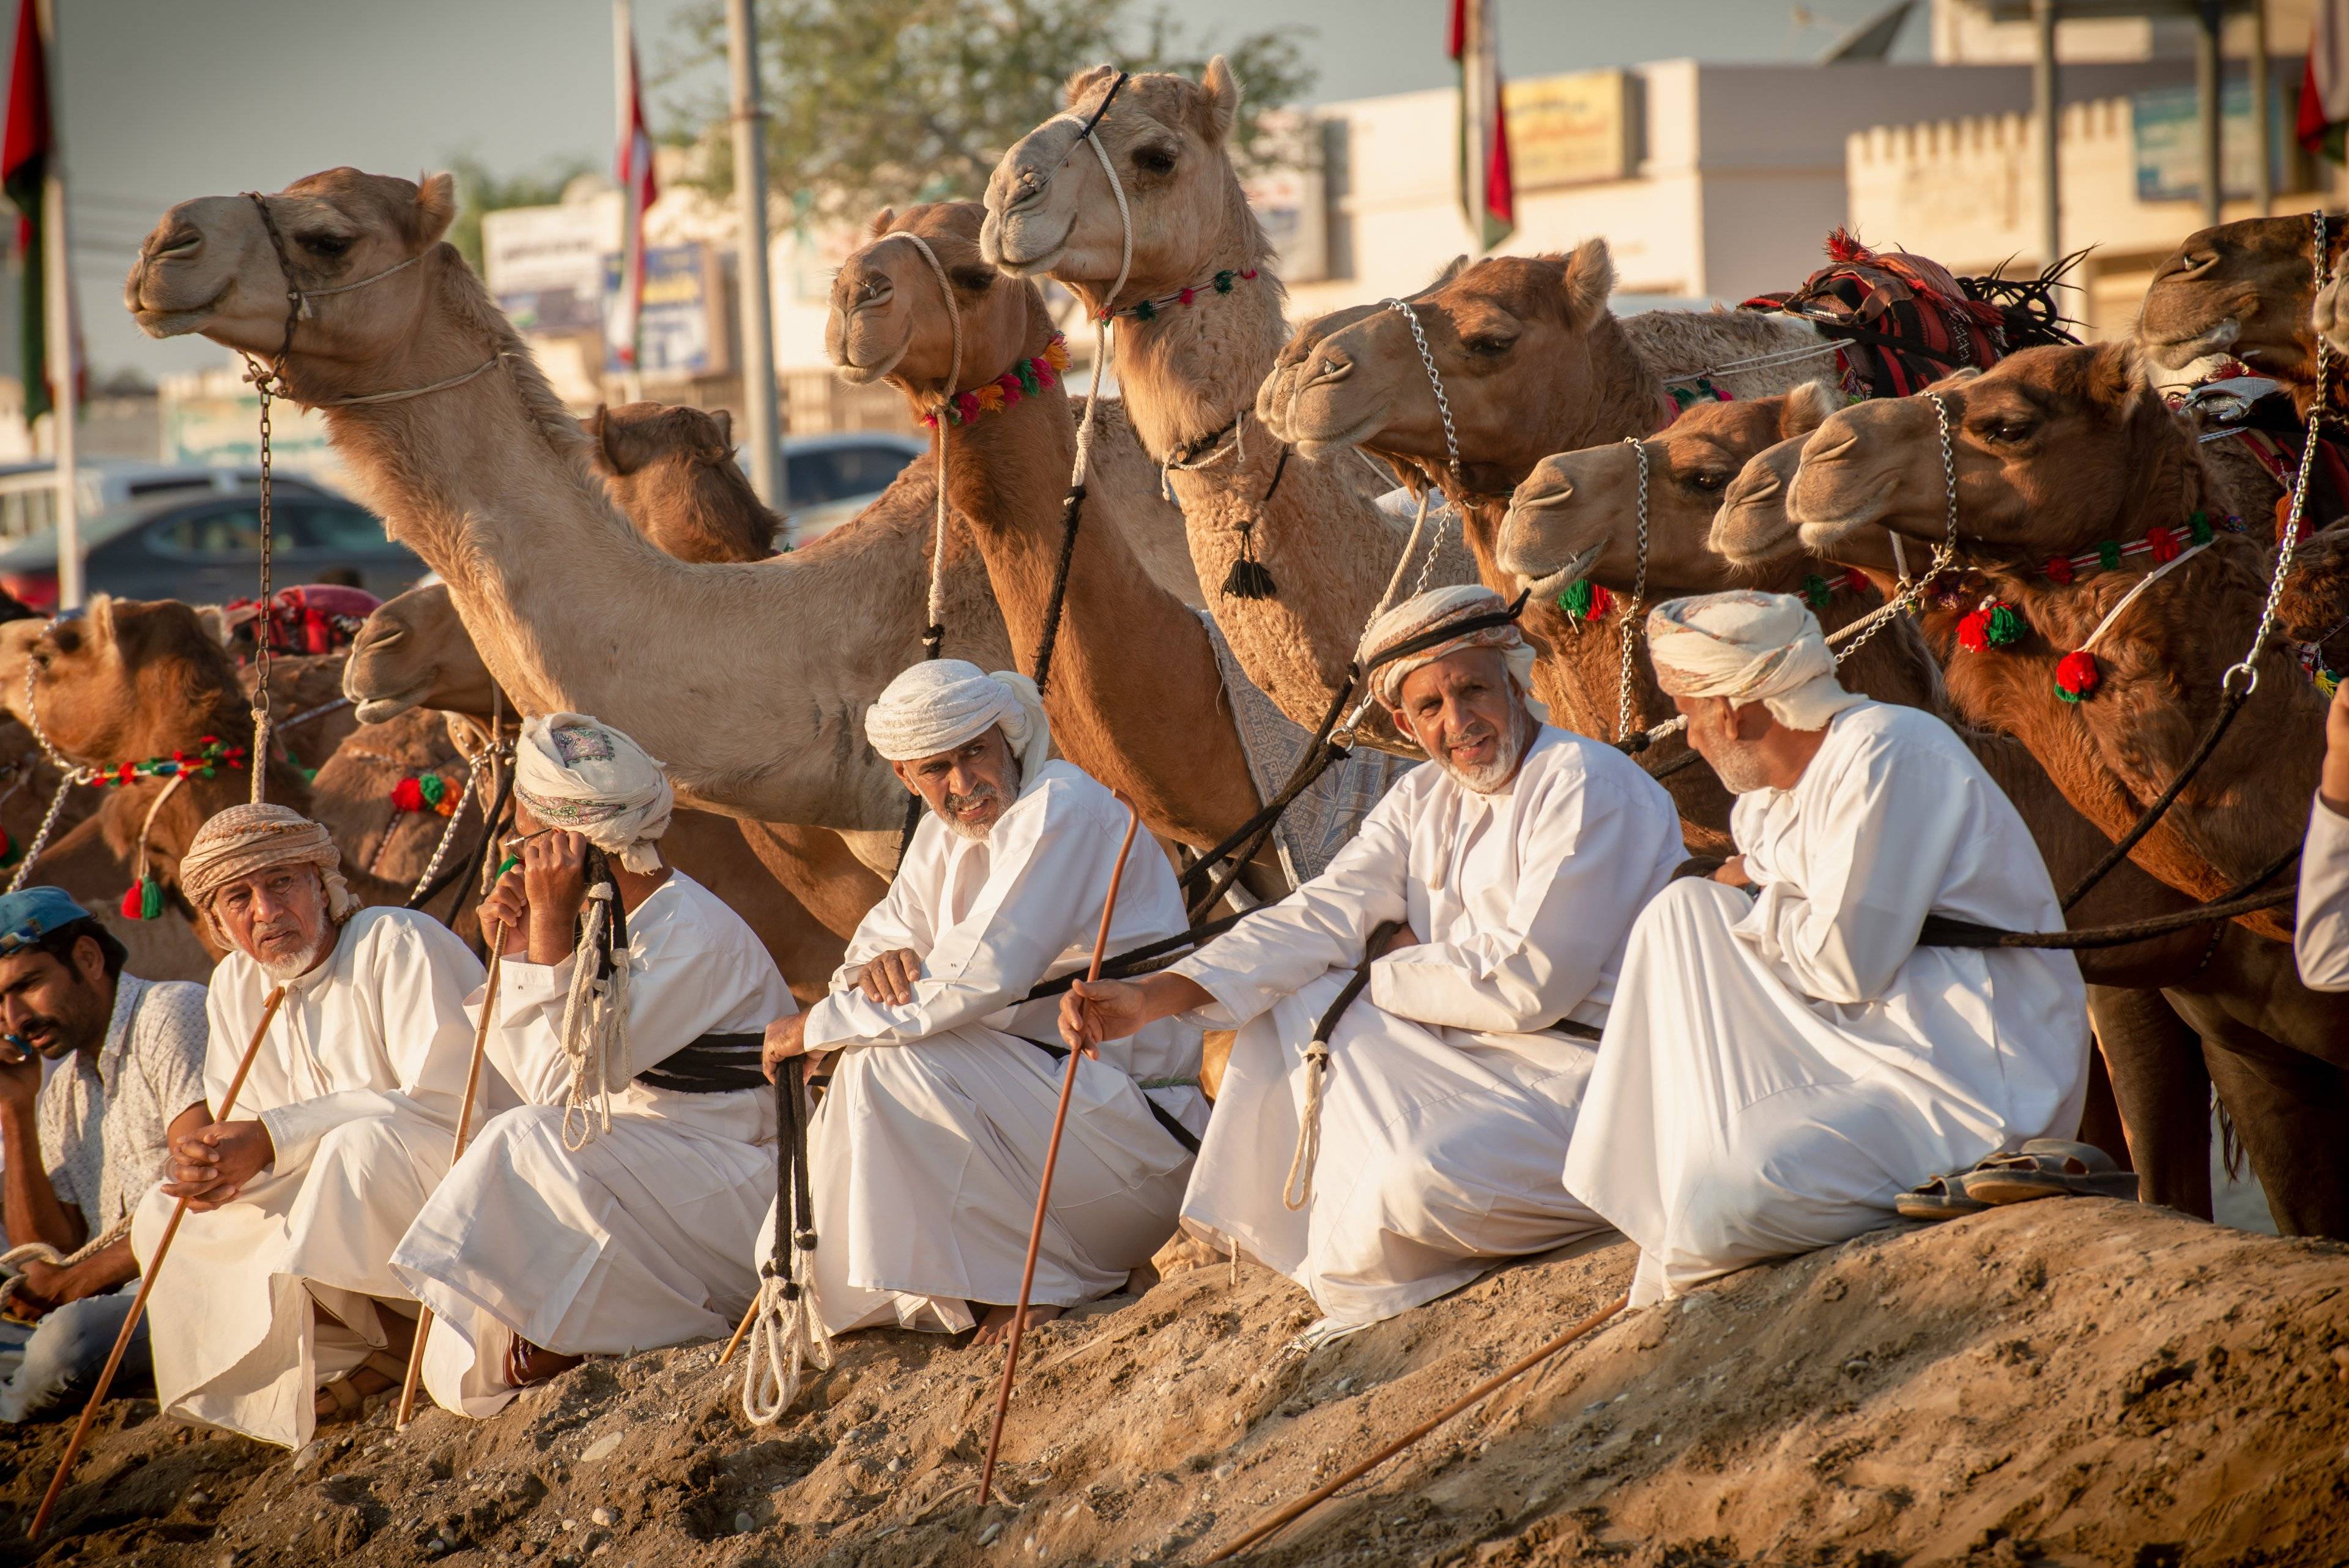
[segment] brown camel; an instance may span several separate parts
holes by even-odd
[[[2159,265],[2140,311],[2136,335],[2155,367],[2179,371],[2203,359],[2224,355],[2284,385],[2304,417],[2314,392],[2315,223],[2313,213],[2248,219],[2197,230]],[[2333,215],[2324,227],[2328,265],[2337,274],[2349,245],[2349,224]],[[2330,400],[2336,408],[2349,402],[2336,379]]]
[[[680,560],[697,562],[759,561],[773,555],[781,519],[759,500],[734,457],[730,413],[647,401],[614,407],[601,406],[585,425],[595,441],[590,459],[625,515],[658,548]],[[692,480],[678,483],[676,470],[689,463]]]
[[[1006,405],[949,427],[948,496],[971,526],[1024,670],[1034,674],[1062,537],[1061,503],[1075,450],[1076,420],[1069,399],[1048,387],[1036,397],[1020,392],[1018,368],[1042,363],[1057,335],[1037,286],[997,274],[978,254],[983,207],[953,202],[878,215],[871,241],[844,262],[833,284],[826,347],[847,380],[885,379],[905,395],[917,418],[938,409],[947,393],[1012,384]],[[1219,841],[1255,813],[1260,803],[1227,708],[1210,634],[1192,608],[1152,582],[1107,519],[1133,499],[1094,481],[1086,500],[1098,525],[1079,530],[1045,698],[1062,753],[1137,805],[1152,832],[1201,848]],[[937,281],[920,250],[890,234],[919,235],[944,266],[959,321],[959,374],[948,388],[957,336]]]
[[[193,332],[274,358],[284,344],[287,260],[305,288],[357,287],[316,298],[284,361],[294,396],[324,408],[331,437],[371,504],[442,576],[490,670],[524,712],[588,711],[626,730],[667,762],[688,801],[732,815],[888,835],[903,818],[904,788],[864,743],[862,712],[890,677],[920,657],[932,489],[928,464],[914,464],[856,526],[836,530],[809,548],[752,564],[680,563],[650,545],[620,514],[587,461],[595,443],[556,400],[521,339],[442,234],[453,212],[453,185],[442,175],[421,184],[342,169],[313,176],[266,201],[287,248],[282,262],[253,198],[205,197],[176,206],[148,240],[125,290],[142,327],[158,337]],[[976,553],[958,544],[948,564],[947,652],[999,668],[1009,653]],[[414,397],[356,404],[342,400],[419,389]]]
[[[986,259],[1016,276],[1050,275],[1077,293],[1091,313],[1113,306],[1115,369],[1129,416],[1152,458],[1181,463],[1169,474],[1183,511],[1196,576],[1243,670],[1289,717],[1309,727],[1319,722],[1394,567],[1401,535],[1366,493],[1359,458],[1315,459],[1289,450],[1255,421],[1255,393],[1288,335],[1282,313],[1284,291],[1269,267],[1270,246],[1247,204],[1226,147],[1241,89],[1219,57],[1197,82],[1159,72],[1128,78],[1092,134],[1113,165],[1132,218],[1131,265],[1123,268],[1120,206],[1093,152],[1077,145],[1077,123],[1055,117],[1007,151],[989,181],[982,247]],[[1107,67],[1076,75],[1066,87],[1071,111],[1089,112],[1107,95],[1115,74]],[[1224,594],[1243,559],[1258,561],[1275,586],[1269,597]],[[1363,739],[1416,755],[1379,716]],[[1432,580],[1465,581],[1469,563],[1455,554]],[[1126,284],[1108,299],[1123,269]]]
[[[274,742],[295,765],[315,774],[359,723],[341,689],[345,653],[339,652],[321,655],[279,656],[270,662]],[[240,667],[240,681],[249,699],[257,676],[258,664],[247,663]]]

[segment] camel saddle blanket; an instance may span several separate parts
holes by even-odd
[[[1323,870],[1392,784],[1416,763],[1360,746],[1325,770],[1284,812],[1275,827],[1274,839],[1291,885],[1301,885]],[[1197,610],[1214,648],[1230,712],[1260,801],[1278,794],[1311,745],[1312,734],[1283,713],[1266,694],[1247,680],[1212,616]]]

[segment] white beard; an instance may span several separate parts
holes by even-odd
[[[1504,788],[1513,780],[1530,736],[1531,726],[1521,719],[1502,738],[1492,761],[1471,769],[1452,763],[1449,753],[1438,759],[1444,771],[1472,793],[1489,795]]]
[[[1725,788],[1734,794],[1747,794],[1771,787],[1766,770],[1756,758],[1752,746],[1740,742],[1730,742],[1718,754],[1706,759]]]
[[[308,973],[319,966],[332,951],[335,939],[332,930],[305,957],[295,960],[255,959],[256,963],[272,980],[281,982],[290,981]]]

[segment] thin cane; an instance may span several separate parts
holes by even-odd
[[[465,1150],[485,1054],[486,1044],[497,1001],[506,927],[502,921],[492,928],[491,949],[481,1017],[472,1051],[453,1143],[451,1170]],[[421,1305],[419,1311],[396,1417],[395,1432],[403,1430],[412,1417],[427,1340],[434,1317],[429,1305]]]
[[[190,1198],[181,1196],[143,1272],[140,1284],[110,1353],[77,1423],[60,1463],[28,1530],[27,1542],[38,1541],[69,1474],[86,1442],[96,1415],[120,1365],[159,1272],[190,1203]],[[267,1031],[285,996],[284,986],[274,989],[265,1000],[264,1011],[224,1096],[217,1120],[227,1121],[245,1082]]]
[[[1505,1370],[1474,1388],[1443,1410],[1302,1498],[1278,1510],[1204,1560],[1206,1564],[1226,1561],[1264,1542],[1345,1487],[1508,1383],[1543,1363],[1609,1319],[1626,1307],[1629,1296],[1621,1296]]]
[[[1044,1227],[1057,1157],[1082,1050],[1071,1049],[1068,1056],[1052,1129],[1044,1161],[1038,1199],[981,1476],[978,1502],[983,1507],[989,1501],[999,1441],[1007,1412]],[[1138,810],[1129,802],[1129,819],[1112,871],[1088,973],[1088,981],[1099,979],[1122,877],[1138,829]]]

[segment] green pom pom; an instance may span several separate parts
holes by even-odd
[[[140,919],[143,921],[160,919],[164,911],[163,893],[159,880],[151,874],[144,878],[140,887]]]
[[[1017,368],[1016,375],[1024,395],[1034,395],[1040,391],[1040,385],[1036,378],[1033,361],[1024,359]]]
[[[2020,617],[2013,606],[2002,603],[1992,607],[1987,615],[1984,629],[1987,641],[1992,647],[2009,647],[2020,639],[2023,628]]]
[[[2214,535],[2214,530],[2207,514],[2199,510],[2190,514],[2188,523],[2189,535],[2192,543],[2199,545],[2209,543]]]
[[[1832,589],[1825,578],[1816,574],[1809,574],[1804,577],[1801,587],[1802,595],[1814,609],[1823,609],[1827,606],[1832,596]]]
[[[2101,566],[2106,570],[2116,570],[2120,567],[2122,559],[2121,546],[2117,541],[2106,540],[2096,545],[2096,554]]]
[[[1134,319],[1147,321],[1154,318],[1157,312],[1152,302],[1146,299],[1138,303],[1133,309],[1132,314]]]
[[[1558,607],[1578,622],[1589,617],[1593,601],[1593,586],[1586,579],[1578,579],[1568,585],[1557,597]]]
[[[428,774],[420,776],[418,781],[419,791],[428,805],[437,807],[445,796],[447,789],[446,781],[437,774]]]
[[[1217,293],[1227,294],[1231,292],[1234,285],[1234,273],[1226,269],[1215,275],[1214,286]]]

